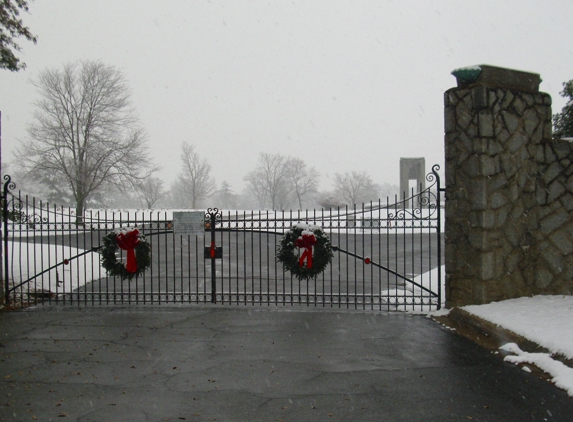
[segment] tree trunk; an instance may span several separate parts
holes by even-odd
[[[79,228],[79,226],[83,227],[84,225],[84,210],[85,198],[77,201],[76,208],[76,219],[75,223]]]

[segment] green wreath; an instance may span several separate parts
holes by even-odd
[[[277,257],[278,261],[282,262],[285,270],[290,271],[298,280],[307,279],[315,279],[319,274],[323,272],[332,259],[333,255],[332,247],[329,238],[320,227],[303,223],[298,223],[285,233],[278,246]]]
[[[103,245],[101,249],[101,262],[102,266],[110,276],[119,276],[123,280],[128,279],[130,280],[143,274],[151,265],[151,246],[143,234],[140,234],[138,230],[134,228],[128,228],[111,232],[102,238]],[[128,262],[127,266],[117,260],[116,252],[119,249],[118,240],[122,243],[122,236],[130,237],[135,245],[132,249],[135,254],[135,260],[136,268],[133,268],[133,262]]]

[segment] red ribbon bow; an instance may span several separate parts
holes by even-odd
[[[296,239],[295,244],[296,247],[305,249],[299,260],[299,266],[302,267],[306,258],[307,263],[306,267],[309,269],[313,267],[312,253],[312,248],[315,243],[316,245],[316,237],[312,234],[303,234],[298,238]]]
[[[133,230],[126,232],[119,233],[116,237],[116,241],[118,246],[123,250],[127,250],[127,256],[126,269],[129,273],[133,273],[137,272],[137,265],[135,253],[134,249],[138,244],[140,240],[139,237],[139,232],[137,229],[133,229]]]

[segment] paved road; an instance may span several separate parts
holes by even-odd
[[[573,414],[573,400],[562,391],[494,355],[423,316],[367,312],[249,307],[227,307],[206,305],[179,307],[101,307],[82,309],[74,307],[46,307],[22,312],[0,313],[0,421],[182,421],[491,421],[570,421]]]

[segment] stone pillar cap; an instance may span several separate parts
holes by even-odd
[[[539,74],[504,68],[487,65],[478,65],[456,69],[450,73],[456,77],[458,88],[466,88],[476,85],[482,85],[494,88],[510,89],[524,92],[535,93],[539,92],[539,86],[541,79]]]

